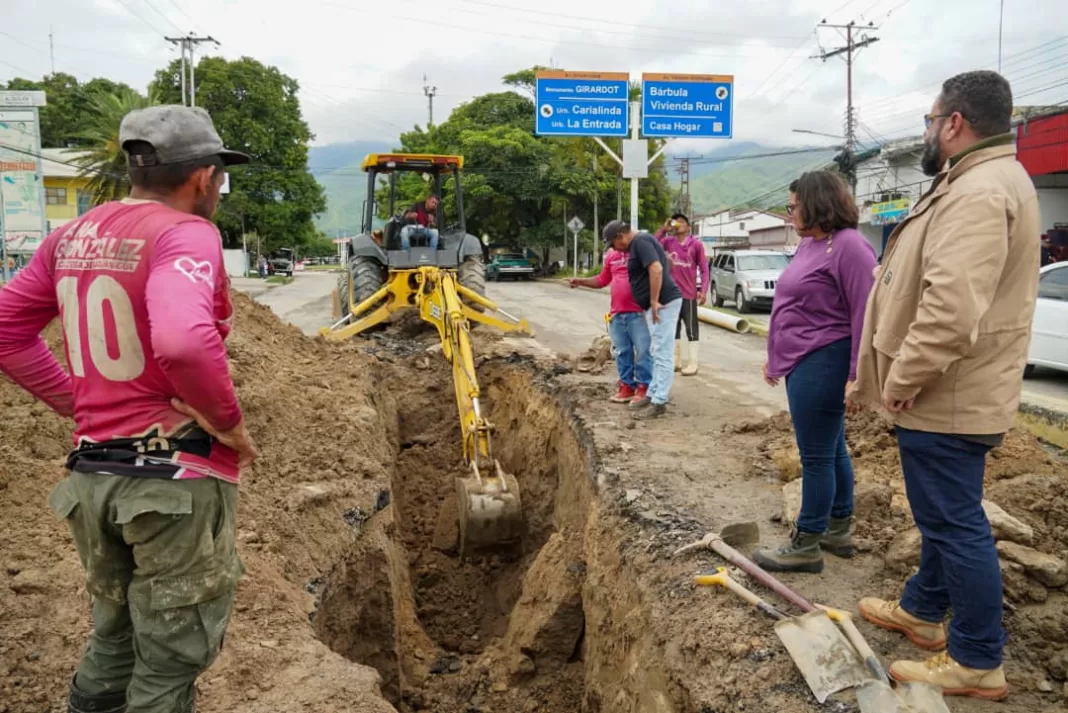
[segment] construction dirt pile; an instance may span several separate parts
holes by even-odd
[[[483,408],[500,428],[495,453],[505,470],[522,470],[526,529],[523,546],[461,564],[457,555],[455,477],[465,475],[451,375],[441,356],[437,334],[405,319],[387,333],[338,345],[307,338],[247,297],[235,293],[236,323],[228,344],[233,377],[248,424],[263,455],[242,477],[238,548],[246,567],[223,653],[199,683],[201,712],[354,711],[576,711],[584,705],[584,532],[592,505],[586,458],[555,400],[534,388],[534,374],[554,369],[514,355],[496,336],[480,328],[477,345]],[[90,627],[90,603],[68,529],[46,509],[47,494],[64,473],[62,464],[70,443],[70,424],[0,378],[0,492],[5,536],[0,554],[0,713],[65,712],[66,689]],[[61,348],[55,325],[45,333],[54,350]]]
[[[434,330],[404,317],[383,332],[338,345],[306,337],[245,296],[235,294],[236,322],[228,344],[234,381],[262,458],[242,476],[238,548],[247,568],[221,657],[199,681],[202,713],[351,713],[432,711],[436,713],[598,713],[855,712],[849,694],[817,706],[767,621],[742,604],[693,583],[693,572],[717,562],[708,552],[672,559],[669,553],[719,522],[769,516],[779,503],[779,473],[795,489],[799,472],[788,419],[781,417],[722,434],[709,432],[734,419],[735,405],[682,390],[679,417],[637,427],[624,408],[608,402],[610,374],[595,378],[540,350],[480,326],[473,332],[482,411],[494,423],[494,457],[520,481],[525,525],[521,544],[459,560],[455,479],[466,476],[452,378]],[[47,493],[62,476],[71,425],[0,378],[0,499],[5,537],[0,545],[0,713],[63,713],[68,684],[90,627],[90,604],[70,535],[46,508]],[[1015,433],[992,457],[988,497],[1004,511],[999,527],[1011,612],[1013,699],[998,710],[1023,713],[1055,699],[1049,680],[1064,682],[1068,658],[1063,566],[1068,540],[1063,464],[1032,440]],[[841,578],[798,581],[816,599],[838,603],[880,588],[913,560],[890,556],[911,529],[890,429],[872,416],[850,421],[850,445],[856,454],[860,536],[867,552],[840,567]],[[890,656],[897,639],[869,631],[880,654]],[[957,713],[986,711],[974,702],[952,703]],[[55,349],[59,333],[52,327],[45,335]]]
[[[984,507],[997,541],[1009,614],[1007,620],[1013,652],[1047,669],[1050,676],[1062,682],[1068,679],[1068,467],[1068,461],[1059,450],[1045,445],[1023,429],[1012,429],[1001,446],[988,453]],[[893,426],[881,415],[870,411],[849,417],[845,432],[855,471],[858,549],[884,557],[887,571],[905,577],[919,565],[921,540],[907,501]],[[784,483],[782,521],[793,522],[801,505],[801,466],[789,416],[785,413],[764,421],[741,426],[736,431],[765,434],[764,455]]]

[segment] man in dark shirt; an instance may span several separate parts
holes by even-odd
[[[602,231],[606,246],[629,253],[628,274],[632,294],[639,307],[645,311],[645,319],[651,335],[652,377],[644,404],[636,414],[636,418],[655,418],[665,414],[674,375],[674,360],[673,347],[675,330],[682,304],[681,292],[673,280],[667,255],[660,243],[651,234],[635,231],[625,221],[610,221]]]

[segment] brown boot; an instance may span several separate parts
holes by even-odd
[[[898,682],[925,682],[943,689],[943,695],[965,696],[998,701],[1008,697],[1008,690],[1002,666],[992,669],[974,669],[963,666],[951,658],[948,653],[941,653],[923,662],[907,661],[896,661],[890,666],[889,675]]]
[[[901,608],[899,601],[891,601],[874,598],[865,598],[860,601],[858,609],[861,616],[870,623],[885,629],[903,633],[916,645],[926,650],[939,651],[946,647],[946,635],[944,626],[941,622],[937,623],[922,621]]]

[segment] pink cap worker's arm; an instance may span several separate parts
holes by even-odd
[[[219,235],[214,226],[205,222],[187,222],[169,230],[158,240],[146,288],[146,302],[153,351],[159,365],[182,401],[200,413],[218,431],[229,431],[241,422],[242,416],[230,376],[224,343],[216,325],[214,307],[216,284],[223,269]]]
[[[700,295],[707,295],[709,291],[709,280],[710,276],[708,259],[707,259],[703,242],[697,240],[697,255],[698,269],[700,277]]]
[[[43,255],[36,254],[26,269],[0,291],[0,369],[18,385],[61,415],[73,416],[73,396],[71,380],[39,334],[59,313],[55,286]]]

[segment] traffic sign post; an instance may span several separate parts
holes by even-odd
[[[584,222],[577,216],[573,216],[571,220],[567,223],[569,229],[573,234],[573,256],[574,254],[573,267],[576,278],[579,272],[578,267],[578,238],[581,231],[585,226]]]
[[[732,138],[733,128],[733,75],[651,74],[647,73],[642,75],[642,136],[654,138]]]
[[[536,73],[536,111],[535,134],[544,136],[626,137],[628,129],[628,109],[629,75],[625,73],[573,72],[555,70],[543,70]]]
[[[662,74],[642,74],[642,102],[629,102],[629,73],[570,72],[558,70],[543,70],[536,73],[536,102],[535,133],[540,136],[573,136],[592,137],[622,167],[622,175],[630,180],[630,227],[638,229],[639,197],[639,180],[648,176],[648,168],[663,152],[667,142],[652,156],[648,156],[648,139],[701,138],[732,139],[734,75]],[[577,234],[584,226],[576,216],[567,226],[575,235],[575,270],[577,275]],[[622,157],[603,141],[604,137],[624,138]]]

